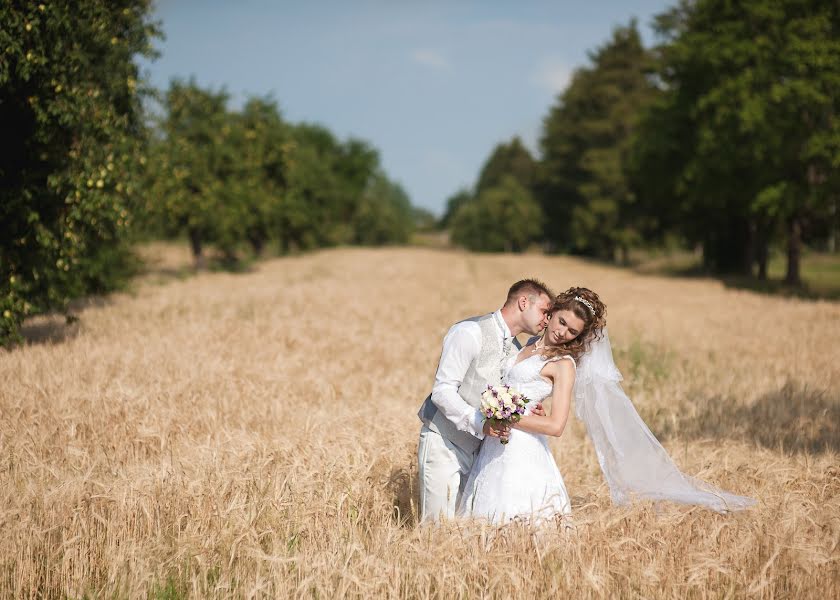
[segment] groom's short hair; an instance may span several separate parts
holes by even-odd
[[[515,302],[520,296],[525,295],[530,298],[545,294],[550,300],[555,297],[551,290],[543,283],[535,279],[523,279],[513,284],[509,290],[505,304],[509,304]]]

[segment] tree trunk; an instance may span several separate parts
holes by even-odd
[[[801,286],[800,266],[801,252],[801,222],[797,216],[792,216],[788,223],[787,271],[785,279],[786,284],[794,286]]]
[[[766,237],[761,236],[758,243],[756,260],[758,265],[758,279],[761,281],[767,281],[768,245]]]
[[[751,245],[749,228],[746,220],[741,218],[733,218],[706,234],[704,242],[704,266],[713,272],[720,274],[749,274],[752,265],[748,261]]]
[[[261,257],[264,249],[265,243],[263,237],[257,234],[252,234],[249,238],[252,248],[256,257],[259,258]]]
[[[710,236],[707,234],[701,244],[702,260],[703,270],[708,273],[714,271],[714,262],[712,258],[712,252],[713,242]]]
[[[194,266],[196,270],[202,270],[205,266],[205,262],[203,254],[203,249],[201,236],[198,230],[191,227],[188,232],[194,260]]]
[[[744,242],[744,247],[742,251],[742,273],[747,276],[752,276],[752,268],[756,258],[757,232],[757,226],[754,219],[749,219],[746,225],[746,234]]]

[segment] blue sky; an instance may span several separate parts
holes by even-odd
[[[536,152],[542,120],[576,67],[586,64],[588,51],[606,42],[615,26],[625,24],[635,15],[645,40],[652,42],[651,18],[669,7],[675,0],[509,1],[361,0],[296,2],[257,0],[224,1],[158,0],[155,17],[161,20],[166,39],[157,43],[162,57],[142,65],[154,86],[165,88],[172,77],[194,77],[201,86],[226,87],[236,108],[247,96],[273,94],[286,120],[322,123],[343,139],[351,135],[370,141],[379,151],[387,175],[402,184],[415,204],[441,214],[447,197],[463,186],[473,186],[480,168],[495,144],[518,135]]]

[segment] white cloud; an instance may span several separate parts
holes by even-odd
[[[417,49],[412,52],[412,60],[418,64],[435,69],[444,70],[450,70],[452,66],[448,59],[440,52],[432,49]]]
[[[556,58],[549,58],[543,60],[538,66],[532,74],[531,79],[532,83],[555,94],[561,93],[569,85],[573,71],[564,61]]]

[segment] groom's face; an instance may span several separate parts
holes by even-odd
[[[531,335],[538,335],[547,324],[549,310],[551,306],[551,299],[546,295],[543,294],[535,297],[529,297],[526,307],[523,312],[522,319],[524,331]]]

